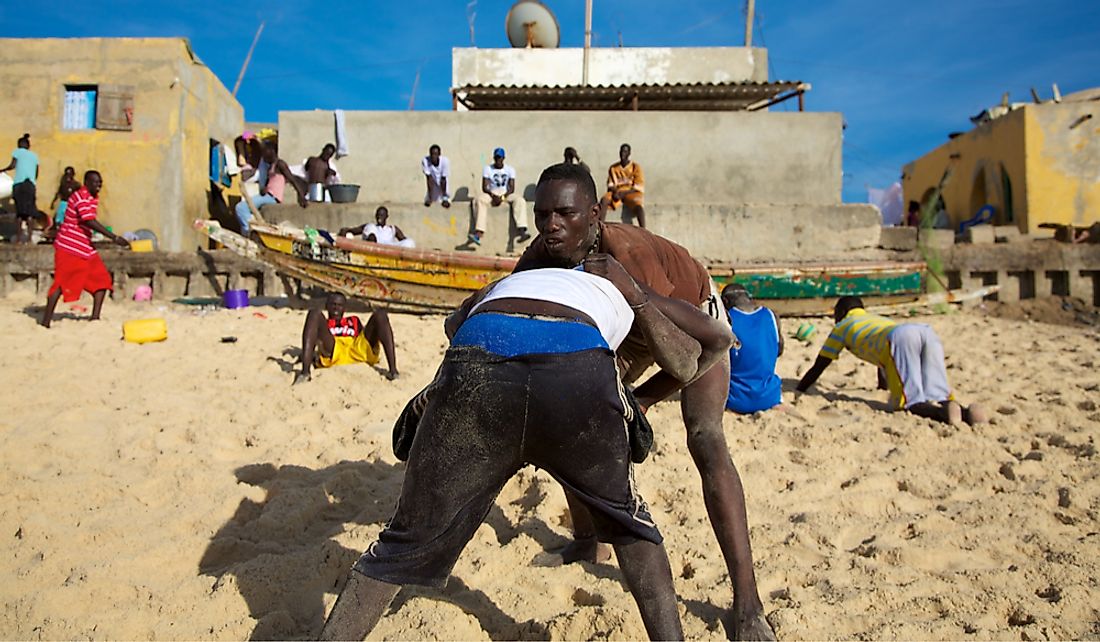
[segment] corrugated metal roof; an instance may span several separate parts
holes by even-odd
[[[786,93],[792,95],[808,91],[811,85],[797,81],[776,81],[770,82],[693,83],[577,86],[513,85],[470,85],[452,89],[454,99],[472,110],[692,110],[715,111],[757,109]]]

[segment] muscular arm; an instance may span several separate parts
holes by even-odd
[[[636,283],[619,262],[609,255],[599,254],[585,259],[585,271],[607,278],[619,289],[635,312],[635,321],[645,337],[650,352],[664,373],[675,382],[668,384],[674,387],[688,383],[707,370],[730,346],[733,336],[729,329],[711,319],[686,302],[662,296]]]
[[[515,179],[509,179],[507,185],[505,196],[512,195],[515,191]]]
[[[492,195],[491,189],[490,182],[488,178],[482,178],[482,192]]]
[[[339,236],[343,236],[347,234],[347,233],[351,233],[357,236],[361,235],[367,224],[366,223],[353,227],[345,228],[341,228],[338,233]]]
[[[91,220],[81,221],[80,224],[101,234],[109,238],[115,243],[121,246],[129,248],[131,244],[127,240],[109,230],[95,219],[89,219]]]
[[[10,170],[16,167],[17,163],[16,157],[12,157],[10,164],[2,169],[0,169],[0,172],[5,172]]]
[[[694,376],[682,382],[663,370],[636,388],[634,393],[640,404],[646,407],[664,399],[709,371],[726,353],[734,342],[735,338],[729,326],[708,316],[697,308],[682,300],[665,298],[667,302],[662,310],[671,322],[698,341],[701,351]]]
[[[800,392],[804,392],[812,385],[816,382],[821,375],[832,362],[834,360],[819,356],[815,361],[811,368],[804,375],[797,385],[796,390]]]

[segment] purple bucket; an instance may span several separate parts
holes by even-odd
[[[228,290],[223,293],[223,303],[226,308],[233,309],[248,307],[249,301],[248,291],[243,289],[236,290]]]

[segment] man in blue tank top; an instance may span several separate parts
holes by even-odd
[[[777,357],[782,354],[784,345],[778,318],[769,308],[757,305],[743,285],[734,283],[724,287],[721,296],[734,333],[740,340],[740,345],[730,349],[731,368],[729,391],[726,408],[745,415],[769,409],[781,403],[781,380],[775,372]]]

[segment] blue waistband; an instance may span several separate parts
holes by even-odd
[[[470,317],[465,321],[451,341],[451,346],[474,346],[505,357],[512,357],[529,354],[567,353],[599,348],[610,349],[597,328],[582,322],[564,319],[559,321],[485,312]]]

